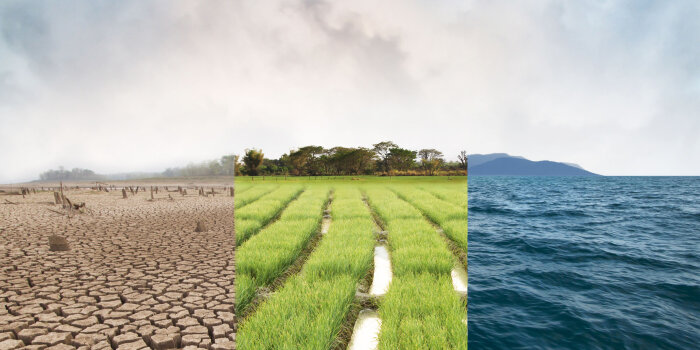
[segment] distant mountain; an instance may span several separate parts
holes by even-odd
[[[478,155],[469,155],[469,175],[474,175],[495,176],[502,175],[525,176],[598,176],[598,175],[585,170],[574,164],[569,165],[565,163],[549,161],[531,161],[522,157],[514,157],[504,153],[494,153],[496,154]]]
[[[575,163],[565,162],[561,162],[564,164],[574,167],[581,169],[582,169],[584,168],[579,165]]]
[[[506,153],[494,153],[490,154],[473,154],[468,156],[469,164],[469,168],[480,165],[487,162],[500,158],[517,158],[524,159],[523,157],[515,156],[511,156]]]

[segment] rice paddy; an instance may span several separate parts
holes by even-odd
[[[455,272],[466,270],[467,230],[466,179],[394,178],[363,177],[358,179],[296,179],[289,181],[237,181],[235,214],[238,243],[236,254],[236,310],[240,318],[237,340],[238,349],[346,349],[351,342],[353,349],[467,349],[467,341],[465,281],[455,281]],[[381,287],[371,286],[375,277]]]

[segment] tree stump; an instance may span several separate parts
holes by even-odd
[[[64,196],[63,197],[63,207],[64,209],[68,209],[72,210],[73,208],[73,204],[69,199],[68,197]]]
[[[124,189],[123,187],[122,192],[123,199],[127,199],[127,193],[125,187]]]
[[[196,228],[195,227],[195,232],[204,232],[208,231],[208,229],[205,223],[201,221],[197,221]]]
[[[50,251],[69,251],[70,249],[69,245],[66,239],[63,237],[55,235],[53,235],[49,237],[49,243]]]
[[[234,197],[234,188],[232,187],[229,188],[230,192],[230,196],[233,197]]]
[[[54,191],[54,196],[55,204],[61,204],[61,198],[58,192]]]

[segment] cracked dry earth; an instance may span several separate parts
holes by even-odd
[[[173,348],[196,349],[235,349],[234,280],[234,198],[222,195],[211,197],[173,195],[174,200],[169,200],[163,192],[153,201],[147,201],[151,194],[141,193],[122,200],[120,190],[108,193],[86,190],[72,190],[65,194],[74,202],[86,202],[87,210],[70,218],[49,210],[63,211],[60,206],[51,204],[54,195],[50,192],[29,195],[25,200],[18,196],[3,196],[18,204],[0,204],[0,349],[162,349]],[[58,252],[49,251],[48,237],[53,234],[64,236],[70,245],[70,251]],[[208,232],[194,233],[197,220],[203,220],[209,228]]]

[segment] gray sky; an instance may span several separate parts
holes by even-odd
[[[1,1],[0,11],[0,182],[31,180],[50,167],[86,167],[101,173],[143,170],[155,171],[257,147],[273,158],[304,144],[366,146],[390,139],[407,148],[438,148],[453,160],[461,148],[473,153],[507,152],[537,160],[572,161],[601,174],[654,174],[700,175],[700,20],[700,1],[674,1],[451,1],[359,0],[339,2],[309,1],[135,1]]]

